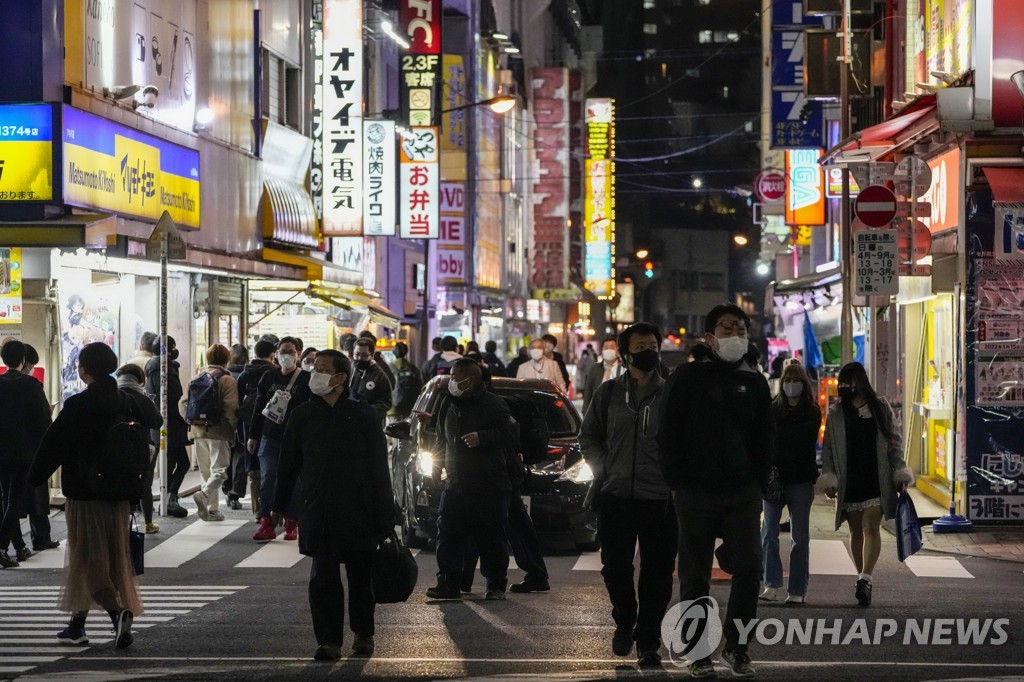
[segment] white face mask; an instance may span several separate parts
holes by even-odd
[[[801,382],[791,381],[783,382],[783,390],[785,395],[790,398],[794,398],[798,397],[803,393],[804,387]]]
[[[328,394],[335,388],[329,384],[334,375],[316,371],[312,371],[309,381],[309,386],[312,393],[316,395],[321,396]]]
[[[458,386],[459,382],[458,382],[452,378],[448,383],[448,390],[451,395],[455,397],[461,397],[466,391]]]
[[[748,340],[746,337],[735,336],[731,337],[721,337],[717,338],[717,354],[724,362],[737,362],[745,355],[748,349]]]
[[[305,361],[307,362],[303,362],[301,367],[303,371],[309,372],[313,372],[314,362],[310,361]]]
[[[296,357],[293,355],[277,354],[277,361],[282,370],[286,372],[291,372],[296,367],[297,361]]]
[[[541,360],[544,356],[545,352],[543,349],[535,348],[531,348],[529,351],[530,357],[535,361]]]
[[[617,350],[611,349],[603,349],[602,352],[602,357],[604,361],[608,363],[612,363],[616,361],[617,355]]]

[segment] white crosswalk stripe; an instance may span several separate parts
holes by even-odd
[[[91,646],[63,646],[56,641],[56,634],[67,624],[68,614],[57,610],[60,586],[1,586],[0,591],[0,675],[27,673],[40,664],[55,662],[67,656],[83,652],[94,646],[109,644],[114,639],[107,614],[98,608],[90,611],[86,627]],[[247,586],[141,586],[145,614],[135,617],[133,630],[143,630],[170,621],[245,589]]]
[[[204,551],[208,549],[247,523],[240,520],[227,520],[215,523],[194,522],[155,547],[147,551],[144,558],[146,568],[175,568],[196,557]]]

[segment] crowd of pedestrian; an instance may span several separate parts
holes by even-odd
[[[891,407],[875,393],[861,364],[849,363],[838,374],[840,400],[827,414],[819,475],[816,450],[822,417],[811,380],[797,360],[775,367],[781,384],[774,400],[749,333],[750,317],[735,305],[719,305],[707,314],[702,341],[670,376],[661,360],[662,330],[640,322],[583,350],[574,379],[585,409],[579,442],[594,479],[585,506],[596,514],[602,571],[614,625],[611,648],[618,657],[635,652],[639,666],[660,665],[661,625],[672,597],[673,571],[678,570],[680,601],[708,598],[714,559],[731,577],[722,656],[736,677],[756,675],[742,633],[757,618],[758,600],[804,604],[809,582],[809,517],[816,486],[836,501],[836,528],[847,522],[858,576],[854,596],[862,607],[871,604],[871,574],[880,553],[880,520],[894,517],[896,495],[912,481]],[[294,540],[302,553],[313,557],[309,595],[317,646],[315,659],[340,658],[347,609],[339,566],[345,564],[353,653],[374,654],[373,553],[394,530],[396,515],[384,432],[389,421],[419,419],[435,428],[440,446],[431,476],[441,492],[438,514],[436,585],[426,591],[429,600],[458,600],[470,589],[478,557],[487,600],[505,600],[507,593],[547,592],[552,587],[528,509],[522,503],[524,426],[489,383],[494,375],[545,381],[567,393],[571,378],[553,335],[532,340],[506,366],[492,341],[460,345],[455,337],[436,337],[422,370],[411,363],[406,343],[393,344],[393,363],[386,362],[371,332],[342,336],[339,351],[307,348],[297,336],[261,337],[253,347],[210,345],[203,368],[183,386],[174,339],[166,336],[168,417],[166,445],[170,515],[187,516],[177,497],[190,462],[185,446],[191,443],[203,483],[192,497],[202,523],[222,522],[221,495],[232,510],[248,495],[258,525],[253,541]],[[7,341],[0,354],[7,369],[0,386],[0,567],[16,567],[34,552],[54,548],[47,521],[47,479],[61,466],[68,524],[68,567],[59,605],[74,615],[58,640],[85,644],[86,615],[97,604],[109,614],[118,648],[132,644],[131,624],[144,607],[133,575],[125,525],[137,505],[143,512],[145,533],[156,533],[152,494],[98,495],[92,472],[126,412],[145,431],[149,456],[143,486],[151,491],[159,441],[160,338],[146,332],[135,357],[119,368],[112,350],[101,342],[87,345],[79,357],[79,376],[88,389],[66,401],[54,422],[40,382],[30,375],[39,356],[19,340]],[[413,413],[423,385],[438,376],[446,376],[446,395],[435,414]],[[783,507],[789,510],[791,540],[788,591],[784,591],[779,537]],[[710,656],[689,663],[695,679],[716,674]],[[526,573],[521,583],[508,586],[509,549]],[[20,517],[31,518],[33,551],[21,535]],[[632,561],[639,546],[639,576]]]

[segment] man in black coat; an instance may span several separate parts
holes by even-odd
[[[239,399],[239,422],[236,430],[240,442],[243,446],[248,442],[250,427],[254,415],[259,383],[265,373],[276,368],[272,359],[277,345],[261,338],[254,346],[255,359],[245,365],[237,380],[237,387]],[[245,453],[245,463],[253,515],[258,520],[261,515],[259,504],[260,476],[258,456],[248,452],[248,448],[243,448]],[[233,505],[229,496],[229,504],[233,508],[241,508]]]
[[[0,351],[0,355],[8,371],[0,377],[0,487],[0,567],[7,568],[16,567],[32,555],[25,543],[20,530],[20,517],[30,489],[26,479],[36,450],[51,421],[49,406],[41,383],[21,371],[26,359],[26,345],[17,340],[9,340]],[[14,543],[16,558],[9,557],[8,546]]]
[[[188,438],[188,426],[177,407],[183,395],[183,390],[179,374],[178,352],[175,339],[168,334],[167,339],[168,369],[167,384],[168,421],[167,426],[167,489],[169,498],[167,513],[174,517],[183,518],[187,516],[187,510],[179,505],[178,498],[180,487],[191,466],[191,462],[186,449]],[[160,364],[161,342],[158,336],[152,346],[153,357],[148,360],[145,367],[146,379],[145,389],[159,407],[160,395]],[[158,431],[153,434],[153,441],[159,445],[160,438]]]
[[[392,385],[387,376],[373,360],[375,352],[374,342],[370,338],[362,337],[356,340],[353,357],[354,364],[351,380],[351,387],[353,391],[367,402],[377,412],[382,429],[386,421],[386,417],[392,406]]]
[[[302,476],[305,502],[301,514],[300,552],[313,558],[308,594],[318,647],[313,657],[319,660],[339,659],[344,629],[344,592],[338,564],[345,563],[349,590],[349,616],[354,637],[353,653],[368,657],[374,651],[374,598],[371,572],[376,548],[393,528],[395,511],[387,459],[386,441],[374,410],[351,393],[348,383],[352,371],[350,361],[338,351],[330,350],[318,352],[309,384],[314,397],[293,411],[286,426],[272,514],[275,527],[289,508],[296,481]]]
[[[437,586],[426,590],[430,599],[460,599],[464,557],[468,540],[473,540],[480,554],[482,573],[486,580],[485,598],[489,600],[505,600],[508,563],[505,528],[511,489],[507,464],[508,448],[518,442],[518,426],[504,400],[486,390],[480,365],[469,359],[461,359],[454,364],[448,386],[451,396],[448,407],[438,423],[439,444],[445,448],[444,467],[447,472],[447,485],[440,498],[438,513],[437,558],[439,573]],[[440,469],[435,467],[435,479],[439,484]]]

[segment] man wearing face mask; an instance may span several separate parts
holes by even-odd
[[[761,573],[760,519],[763,493],[767,488],[772,454],[773,424],[769,386],[755,365],[747,336],[750,322],[745,312],[735,305],[720,305],[711,310],[705,320],[704,345],[693,350],[694,361],[677,368],[666,386],[658,439],[661,446],[665,479],[673,490],[679,529],[680,600],[693,600],[708,596],[716,537],[723,540],[724,569],[733,575],[724,629],[726,645],[721,655],[735,676],[752,677],[755,672],[744,644],[740,644],[737,620],[749,625],[756,619]],[[716,674],[710,657],[691,663],[691,677],[710,677]]]
[[[545,355],[545,342],[538,338],[531,342],[529,348],[529,359],[518,366],[516,378],[543,379],[548,379],[564,393],[567,389],[567,385],[556,362]]]
[[[607,337],[602,344],[601,361],[593,366],[584,381],[583,411],[585,415],[598,389],[603,383],[617,378],[625,372],[625,368],[619,361],[617,340],[613,337]],[[581,385],[577,382],[577,388]]]
[[[301,346],[297,339],[287,336],[280,339],[276,351],[278,367],[267,371],[261,376],[257,388],[257,395],[248,435],[247,448],[250,453],[258,455],[260,474],[260,528],[253,537],[256,542],[264,543],[276,539],[275,527],[270,518],[271,507],[276,489],[281,449],[286,426],[294,408],[306,402],[311,396],[309,387],[310,373],[302,371],[298,364]],[[293,494],[291,498],[293,509],[283,510],[286,514],[284,540],[296,540],[298,531],[298,506],[302,495]]]
[[[426,591],[427,598],[441,600],[460,600],[466,542],[472,539],[480,554],[481,571],[486,580],[485,600],[502,600],[506,598],[508,559],[505,529],[511,487],[506,459],[508,443],[518,443],[519,429],[505,400],[486,390],[480,365],[472,360],[462,359],[455,363],[448,384],[449,397],[447,407],[437,425],[439,445],[444,448],[444,468],[447,472],[447,483],[439,501],[437,542],[438,584]],[[440,467],[435,467],[434,480],[440,484]]]
[[[373,359],[375,349],[373,341],[364,337],[357,340],[354,349],[354,366],[351,378],[351,387],[354,393],[365,400],[377,412],[382,428],[385,424],[387,414],[392,406],[392,386],[387,377]]]
[[[299,541],[300,553],[313,557],[308,594],[317,646],[313,657],[318,660],[338,660],[341,655],[345,622],[345,593],[340,574],[340,564],[345,564],[348,581],[348,613],[354,637],[353,656],[372,656],[375,646],[373,566],[376,547],[393,530],[394,506],[385,438],[373,409],[350,393],[349,377],[352,372],[349,360],[338,351],[328,350],[317,353],[308,386],[314,397],[294,410],[286,426],[272,517],[275,527],[291,506],[297,482],[302,479],[306,503],[301,513],[303,532]]]
[[[612,642],[613,654],[626,657],[635,645],[639,665],[659,665],[660,627],[671,597],[673,566],[676,558],[677,526],[669,487],[664,478],[657,436],[664,383],[659,371],[661,334],[655,325],[638,322],[621,333],[619,343],[628,372],[597,386],[581,430],[580,439],[586,461],[594,471],[595,501],[601,545],[602,574],[612,605],[612,614],[616,627]],[[638,589],[634,589],[634,556],[638,542],[641,559]]]
[[[179,374],[179,352],[174,338],[168,334],[166,338],[166,348],[168,356],[167,396],[168,412],[167,428],[168,432],[166,446],[167,453],[168,497],[167,514],[179,518],[185,518],[189,512],[178,503],[179,491],[185,477],[192,465],[186,449],[188,438],[188,425],[176,407],[184,393]],[[160,399],[161,370],[160,366],[161,340],[158,335],[151,346],[152,356],[145,365],[146,380],[145,391],[157,403]],[[152,430],[151,437],[154,443],[160,443],[159,430]]]

